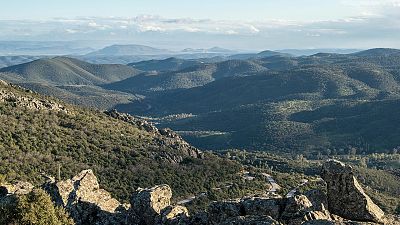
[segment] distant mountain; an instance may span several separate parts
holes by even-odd
[[[238,54],[232,55],[227,58],[232,59],[237,59],[241,60],[256,59],[264,58],[274,56],[290,57],[292,55],[285,53],[278,52],[274,51],[267,50],[257,53],[250,53]]]
[[[276,50],[279,52],[290,54],[294,56],[308,56],[320,53],[326,53],[345,54],[349,54],[361,51],[360,49],[284,49],[280,50]]]
[[[354,53],[353,55],[361,57],[381,57],[396,56],[400,56],[400,51],[399,49],[381,48],[374,48],[376,49],[371,49],[359,52]]]
[[[215,53],[232,54],[236,53],[238,52],[233,50],[217,47],[211,47],[213,48],[205,49],[199,49],[187,48],[182,50],[181,52],[184,53]]]
[[[4,68],[0,69],[0,78],[9,81],[26,83],[27,82],[33,82],[46,84],[63,85],[82,85],[103,84],[128,78],[136,75],[140,73],[140,71],[126,65],[104,64],[92,64],[72,58],[62,57],[55,57],[57,58],[41,59],[31,62]]]
[[[185,68],[197,65],[204,63],[201,59],[197,60],[189,60],[181,59],[173,57],[172,57],[162,60],[151,60],[128,64],[128,65],[140,70],[145,71],[173,71],[185,69]]]
[[[202,86],[213,81],[226,77],[247,76],[260,72],[267,71],[267,69],[255,63],[249,61],[235,60],[229,60],[224,62],[205,64],[201,64],[176,71],[143,74],[114,83],[103,85],[108,89],[131,92],[132,93],[137,93],[156,92],[170,90],[184,89]],[[161,65],[165,63],[164,61]]]
[[[159,49],[147,46],[141,45],[112,45],[96,51],[87,54],[87,56],[125,56],[146,55],[154,55],[167,54],[171,54],[172,52],[168,50],[163,49]]]

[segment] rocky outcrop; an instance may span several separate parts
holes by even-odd
[[[399,218],[380,216],[378,222],[376,205],[371,207],[372,202],[362,190],[352,175],[351,168],[337,161],[328,161],[323,168],[323,176],[328,186],[328,199],[324,192],[317,190],[311,190],[302,195],[297,195],[288,198],[248,197],[240,199],[212,202],[207,210],[191,215],[186,207],[178,205],[171,205],[172,189],[167,185],[161,185],[150,188],[138,188],[133,194],[129,205],[122,205],[106,191],[100,188],[97,179],[92,170],[85,170],[71,179],[57,182],[52,178],[44,185],[44,189],[51,195],[53,200],[57,205],[65,207],[78,225],[223,225],[330,225],[373,225],[384,221],[384,225],[395,225],[400,224]],[[0,186],[1,193],[0,198],[0,206],[15,202],[15,195],[29,193],[34,186],[21,182],[13,185],[6,185]],[[343,213],[343,211],[334,211],[343,206],[348,212],[341,215],[335,212]],[[357,202],[357,206],[352,203],[348,206],[342,205],[351,200]]]
[[[301,224],[306,214],[312,211],[312,204],[306,196],[302,195],[296,195],[287,199],[286,198],[286,203],[284,209],[281,216],[281,220],[285,221],[286,224],[294,225],[297,224]]]
[[[131,204],[132,208],[131,210],[134,215],[133,217],[136,223],[141,224],[151,225],[158,224],[179,224],[188,218],[189,214],[188,210],[182,206],[171,206],[172,190],[168,185],[160,185],[152,188],[146,189],[140,188],[136,190],[131,199]]]
[[[170,129],[167,128],[159,129],[149,122],[141,118],[130,115],[126,113],[120,113],[115,110],[107,111],[104,113],[114,118],[131,124],[139,128],[148,132],[153,135],[155,142],[159,145],[165,146],[178,151],[184,154],[175,154],[169,151],[159,152],[153,158],[160,158],[167,161],[171,163],[179,163],[183,161],[183,156],[195,158],[204,158],[204,154],[198,149],[192,146],[182,139],[182,137]]]
[[[12,195],[22,195],[27,194],[33,190],[34,186],[31,183],[27,182],[19,181],[13,184],[4,184],[0,185],[0,198],[1,196]]]
[[[352,167],[335,160],[330,160],[323,164],[321,176],[325,181],[327,185],[328,204],[329,210],[332,213],[340,216],[346,219],[360,221],[381,222],[384,215],[383,211],[366,195],[357,180],[354,176]]]
[[[2,102],[6,102],[14,105],[17,106],[25,107],[32,110],[42,110],[57,111],[61,111],[67,113],[68,113],[67,109],[62,105],[54,101],[43,99],[36,98],[26,95],[28,96],[21,95],[8,90],[7,88],[1,88],[0,91],[0,103]],[[4,86],[5,87],[9,86],[21,91],[22,92],[27,92],[31,93],[31,91],[15,85],[9,84],[5,82],[0,80],[0,85]]]
[[[187,208],[183,206],[169,206],[165,208],[161,211],[161,214],[158,219],[157,224],[162,225],[177,225],[188,224],[189,222],[189,212]]]
[[[52,183],[48,183],[44,185],[45,190],[49,193],[55,203],[66,208],[77,224],[115,224],[122,223],[121,221],[124,216],[119,213],[124,211],[124,207],[115,199],[110,196],[112,195],[103,189],[100,189],[98,181],[92,170],[84,170],[74,177],[65,181],[61,181]]]
[[[327,195],[321,190],[314,189],[306,192],[303,194],[311,201],[312,205],[312,209],[315,211],[320,211],[329,210],[328,208]]]

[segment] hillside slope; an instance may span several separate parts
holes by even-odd
[[[1,82],[0,87],[0,149],[0,174],[6,175],[6,180],[27,180],[36,184],[43,182],[45,178],[39,175],[43,174],[56,175],[58,166],[61,166],[61,177],[67,178],[83,169],[92,168],[99,176],[106,189],[119,198],[127,200],[129,195],[139,186],[144,187],[162,183],[169,184],[175,188],[177,197],[190,193],[200,192],[206,189],[208,184],[226,180],[230,180],[239,169],[238,164],[222,159],[210,154],[200,152],[183,141],[179,136],[168,130],[159,130],[142,120],[122,114],[111,112],[107,114],[97,111],[87,110],[71,106],[50,98]]]

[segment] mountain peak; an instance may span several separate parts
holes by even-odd
[[[142,55],[148,55],[167,54],[171,54],[172,52],[168,50],[155,48],[150,46],[140,45],[131,44],[129,45],[114,45],[108,46],[102,49],[87,54],[87,56],[123,56]]]

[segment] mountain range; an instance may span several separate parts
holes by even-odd
[[[92,64],[71,58],[61,57],[40,60],[0,69],[0,77],[5,80],[17,83],[43,93],[61,98],[69,102],[95,107],[97,101],[98,108],[116,108],[120,111],[147,117],[157,123],[159,127],[170,127],[182,134],[185,139],[196,146],[205,149],[216,149],[239,148],[270,151],[299,152],[315,154],[329,148],[340,154],[345,154],[349,148],[355,148],[360,152],[387,152],[397,147],[399,132],[395,112],[400,96],[400,50],[392,49],[372,49],[349,54],[320,53],[309,56],[295,56],[271,51],[235,56],[194,59],[170,58],[130,63],[126,65]]]

